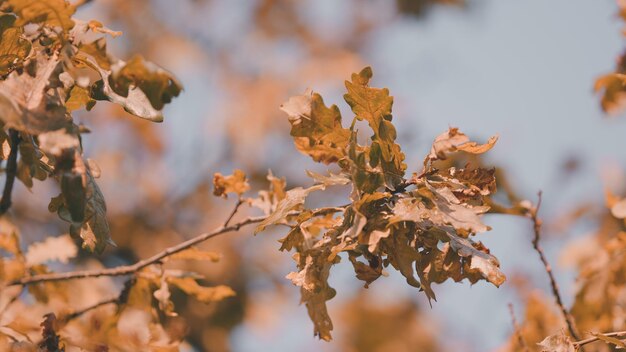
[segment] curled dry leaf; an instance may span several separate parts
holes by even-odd
[[[570,337],[561,332],[560,334],[552,335],[547,337],[537,345],[541,347],[541,352],[576,352],[576,349]]]
[[[446,160],[447,154],[458,151],[462,151],[473,154],[481,154],[490,150],[495,144],[498,138],[497,136],[493,136],[484,144],[479,144],[470,140],[468,136],[458,130],[458,128],[451,128],[437,137],[436,137],[434,141],[430,152],[425,162],[437,160]]]

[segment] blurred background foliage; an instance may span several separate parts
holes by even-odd
[[[186,88],[181,97],[165,109],[166,121],[160,125],[127,116],[120,107],[99,103],[92,112],[77,117],[94,132],[85,139],[86,154],[97,161],[103,171],[99,182],[107,199],[112,236],[118,248],[108,248],[98,262],[86,254],[78,263],[87,266],[130,264],[163,248],[220,225],[235,201],[213,198],[210,188],[213,172],[229,173],[234,167],[245,170],[254,185],[263,185],[268,168],[296,187],[305,181],[304,165],[312,165],[293,148],[286,119],[277,107],[291,95],[302,93],[308,85],[324,93],[328,105],[341,101],[343,79],[368,64],[377,70],[375,85],[389,87],[396,99],[395,114],[401,143],[408,156],[409,171],[415,171],[436,133],[456,125],[482,137],[500,133],[499,147],[486,163],[508,171],[499,190],[517,198],[535,200],[536,189],[544,190],[549,254],[555,265],[563,242],[595,236],[599,252],[625,225],[602,212],[605,186],[620,194],[624,191],[621,170],[625,160],[619,141],[626,126],[623,120],[602,120],[599,105],[591,90],[595,76],[610,71],[621,46],[615,2],[539,2],[436,0],[359,1],[233,0],[105,0],[95,0],[80,8],[77,18],[97,19],[125,35],[110,43],[109,51],[122,58],[136,52],[175,73]],[[207,284],[229,284],[238,295],[210,306],[174,292],[173,300],[181,317],[164,317],[169,335],[187,336],[189,350],[216,351],[290,350],[309,351],[417,351],[518,349],[506,303],[513,301],[525,340],[532,344],[562,327],[552,302],[544,272],[531,251],[529,224],[520,219],[487,218],[494,229],[485,242],[503,257],[502,269],[515,278],[499,290],[492,287],[444,284],[432,309],[423,295],[409,289],[397,275],[377,282],[365,291],[349,270],[333,272],[332,283],[340,293],[329,305],[337,317],[335,342],[326,343],[314,340],[304,306],[298,306],[299,291],[284,277],[294,265],[286,254],[278,252],[278,233],[268,232],[254,238],[249,230],[208,241],[200,247],[224,253],[219,264],[180,264],[207,276]],[[26,244],[65,231],[64,225],[42,205],[58,192],[51,183],[36,183],[32,193],[18,186],[12,213]],[[568,305],[572,303],[581,330],[613,330],[617,312],[606,312],[604,317],[591,317],[593,295],[575,297],[577,268],[584,274],[590,262],[572,253],[563,255],[572,266],[557,269]],[[100,300],[122,288],[123,280],[89,279],[100,288]],[[70,283],[76,302],[98,301],[76,283]],[[615,276],[623,275],[621,267],[615,267]]]

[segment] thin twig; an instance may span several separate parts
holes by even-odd
[[[239,198],[235,206],[230,214],[226,220],[223,226],[226,227],[230,222],[236,214],[239,208],[244,202],[241,198]]]
[[[197,244],[225,233],[237,231],[242,227],[251,224],[258,223],[266,219],[266,215],[259,217],[251,217],[234,224],[227,226],[222,226],[211,232],[201,234],[188,240],[168,248],[148,258],[139,261],[134,264],[98,270],[90,270],[61,273],[55,273],[35,275],[22,278],[9,283],[8,286],[37,284],[43,282],[60,281],[77,279],[131,275],[150,265],[155,264],[172,255],[187,249]],[[338,207],[331,207],[327,208],[321,208],[313,212],[314,216],[318,216],[345,210],[344,208]],[[298,215],[299,211],[295,211],[288,214],[291,215]]]
[[[613,332],[607,333],[597,334],[593,337],[578,341],[573,343],[575,347],[576,346],[580,346],[578,347],[600,340],[600,339],[597,335],[603,335],[609,337],[621,337],[626,336],[626,331],[619,331],[617,332]]]
[[[516,319],[514,311],[513,304],[509,302],[508,306],[512,322],[513,328],[514,326],[514,331],[520,346],[523,350],[524,352],[528,352],[530,351],[526,342],[522,334]]]
[[[541,229],[542,221],[538,218],[538,214],[542,200],[542,194],[541,190],[538,194],[538,204],[528,212],[533,223],[534,236],[532,243],[535,250],[539,255],[541,261],[549,278],[553,295],[557,303],[566,322],[570,335],[576,340],[580,339],[575,329],[572,317],[564,306],[558,286],[553,274],[550,264],[549,264],[539,243],[541,235]]]
[[[25,288],[26,287],[22,285],[19,290],[7,303],[0,311],[0,321],[4,314],[9,308],[12,304],[16,302],[21,295]]]
[[[115,297],[110,299],[104,300],[82,309],[71,313],[66,315],[62,318],[63,322],[66,323],[88,312],[103,306],[111,304],[117,304],[119,301],[119,297]]]
[[[13,129],[9,129],[9,135],[10,145],[11,149],[7,160],[5,185],[0,203],[0,216],[7,212],[11,205],[11,197],[14,183],[17,172],[17,161],[20,139],[19,132]]]

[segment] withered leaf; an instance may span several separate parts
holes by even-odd
[[[337,106],[326,107],[321,96],[308,89],[303,95],[291,97],[288,102],[281,105],[281,110],[287,113],[291,126],[291,134],[294,138],[295,145],[299,151],[312,157],[314,161],[328,164],[336,162],[345,156],[350,135],[350,131],[342,127],[341,120],[341,115]]]
[[[470,140],[468,136],[458,130],[458,128],[451,128],[437,137],[436,137],[434,141],[430,152],[425,162],[436,160],[444,160],[447,158],[447,154],[458,151],[462,151],[473,154],[481,154],[486,152],[492,148],[498,140],[498,136],[491,136],[487,143],[481,145]]]
[[[329,176],[322,175],[308,170],[306,170],[307,175],[313,179],[317,183],[327,186],[341,185],[345,185],[351,182],[347,176],[343,174],[335,174],[329,173]]]
[[[391,114],[393,99],[386,88],[381,89],[369,87],[369,82],[373,74],[370,66],[357,73],[352,74],[352,81],[345,82],[348,93],[344,95],[344,99],[348,103],[358,120],[366,120],[373,131],[372,144],[369,152],[372,167],[381,166],[386,186],[394,190],[397,185],[401,183],[406,169],[405,158],[400,147],[395,141],[397,134],[395,128],[391,122],[392,118]]]
[[[537,344],[537,345],[541,347],[542,352],[575,352],[576,348],[574,346],[570,337],[561,332],[560,334],[548,336],[544,340]]]
[[[57,54],[50,56],[41,56],[34,58],[36,67],[36,75],[32,76],[27,73],[19,74],[12,72],[6,80],[0,82],[0,108],[3,112],[0,117],[7,127],[34,134],[58,129],[68,124],[69,120],[66,116],[66,110],[58,96],[47,94],[49,81],[59,74],[58,68],[61,63]]]
[[[69,113],[82,108],[85,107],[88,112],[95,106],[96,102],[90,95],[89,90],[78,85],[74,85],[70,91],[67,99],[65,103],[67,109]]]
[[[26,258],[26,262],[29,266],[42,264],[49,261],[58,261],[62,263],[66,263],[77,255],[78,250],[74,243],[68,235],[65,235],[57,237],[47,237],[44,241],[35,243],[29,246],[25,256]]]
[[[211,287],[207,287],[199,285],[196,280],[190,277],[179,278],[177,277],[168,277],[167,282],[177,287],[187,294],[194,296],[195,298],[204,303],[211,303],[219,301],[229,297],[235,296],[236,294],[230,287],[222,285]]]
[[[213,179],[214,191],[214,195],[219,196],[226,198],[228,193],[236,193],[239,197],[250,189],[250,185],[247,181],[246,176],[244,172],[238,169],[235,169],[232,175],[224,176],[220,173],[215,173]]]
[[[196,260],[205,261],[218,262],[221,258],[221,254],[216,252],[201,250],[195,247],[190,247],[190,248],[174,254],[170,256],[170,260]]]
[[[287,191],[284,199],[279,202],[275,209],[265,220],[260,223],[255,230],[255,234],[261,232],[268,226],[284,221],[290,212],[302,205],[310,192],[318,190],[324,189],[324,185],[317,185],[305,189],[298,187]]]
[[[18,19],[16,23],[21,26],[28,23],[40,23],[52,27],[60,27],[63,31],[67,32],[74,26],[74,22],[71,18],[76,9],[65,0],[48,0],[44,1],[38,0],[8,0],[14,13],[18,14]]]
[[[13,27],[16,18],[12,15],[7,14],[0,16],[0,76],[4,76],[10,73],[16,67],[20,66],[31,51],[31,42],[22,37],[23,31],[22,27]]]
[[[114,78],[111,71],[99,65],[96,59],[83,50],[76,55],[77,59],[98,72],[102,79],[96,82],[93,88],[94,91],[92,97],[97,100],[108,100],[123,107],[128,112],[136,116],[155,122],[163,122],[163,117],[161,111],[165,103],[169,103],[173,97],[177,96],[182,89],[173,76],[153,64],[144,61],[138,58],[133,59],[131,67],[125,70],[127,64],[121,61],[117,62],[115,67],[122,67],[119,72],[124,71],[123,75],[118,73]]]
[[[76,222],[73,216],[69,216],[71,222],[70,229],[70,234],[76,238],[81,238],[83,241],[83,247],[88,249],[97,253],[101,253],[108,244],[115,245],[110,236],[110,231],[108,222],[106,218],[106,205],[104,197],[90,172],[88,170],[85,175],[84,200],[84,216],[82,222]],[[67,220],[67,215],[63,216],[63,207],[59,211],[59,215]]]
[[[451,248],[461,257],[470,257],[470,269],[478,271],[482,276],[484,278],[493,284],[498,287],[506,280],[506,276],[500,271],[497,258],[476,248],[474,243],[471,240],[457,236],[455,233],[450,230],[446,232],[450,239]]]

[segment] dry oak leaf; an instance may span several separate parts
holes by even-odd
[[[294,138],[294,143],[299,151],[310,156],[314,161],[328,164],[336,162],[345,156],[350,136],[350,131],[342,127],[340,110],[334,104],[330,108],[326,107],[320,95],[308,90],[302,95],[292,97],[280,107],[287,114],[292,127],[290,133]]]
[[[68,124],[69,120],[66,114],[66,110],[58,96],[47,94],[49,82],[58,76],[58,68],[61,64],[58,55],[54,53],[51,57],[41,56],[32,59],[36,72],[33,77],[27,72],[20,74],[12,72],[4,81],[0,81],[0,109],[2,113],[0,117],[7,127],[34,134],[56,130]]]
[[[436,137],[434,141],[430,152],[425,162],[436,160],[445,160],[448,153],[459,151],[462,151],[473,154],[481,154],[487,152],[494,146],[498,139],[498,135],[490,137],[487,143],[481,145],[475,142],[470,141],[469,137],[457,129],[459,128],[449,128],[449,130]]]
[[[250,185],[247,181],[245,173],[241,170],[235,169],[232,175],[224,176],[220,173],[215,173],[213,180],[214,190],[213,195],[227,198],[227,193],[236,193],[239,197],[250,189]]]
[[[285,221],[290,212],[303,205],[306,198],[310,192],[324,189],[325,185],[317,185],[305,189],[300,187],[295,188],[288,191],[285,196],[277,205],[275,210],[255,228],[255,234],[261,232],[268,226],[276,224]]]
[[[401,183],[407,166],[404,162],[405,156],[402,152],[400,147],[395,141],[397,134],[396,130],[391,122],[392,118],[391,114],[393,99],[389,94],[389,90],[385,88],[374,88],[368,86],[373,74],[371,67],[366,67],[358,73],[353,73],[350,81],[346,81],[345,85],[348,92],[344,95],[344,100],[349,104],[357,119],[366,120],[373,131],[372,144],[369,151],[370,163],[373,168],[379,166],[382,168],[385,184],[388,188],[393,189]]]
[[[10,73],[13,69],[21,64],[27,57],[31,50],[31,43],[22,36],[24,30],[20,27],[13,27],[16,19],[17,18],[8,14],[0,16],[0,76],[4,76]]]
[[[560,334],[548,336],[544,340],[537,344],[537,345],[541,347],[541,352],[576,352],[576,349],[570,337],[561,332]]]
[[[8,0],[12,10],[18,17],[16,24],[22,26],[29,23],[40,23],[52,27],[59,27],[66,33],[75,26],[72,17],[76,9],[65,0]]]

